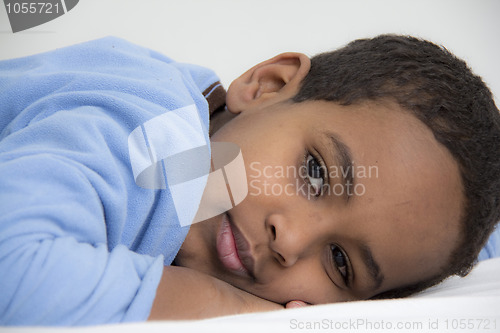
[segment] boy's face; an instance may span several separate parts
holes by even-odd
[[[329,102],[314,101],[297,104],[277,103],[246,110],[230,121],[212,136],[212,141],[227,141],[235,143],[241,148],[247,172],[249,193],[245,200],[225,214],[192,226],[187,238],[176,260],[178,264],[207,273],[258,296],[278,303],[299,300],[315,304],[368,298],[387,290],[412,284],[437,274],[446,263],[459,238],[459,222],[463,201],[462,188],[458,166],[448,151],[436,141],[431,131],[413,116],[391,103],[342,106]]]

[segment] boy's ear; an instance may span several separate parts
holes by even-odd
[[[227,92],[226,101],[227,109],[231,112],[236,114],[253,107],[271,104],[291,98],[297,93],[303,79],[309,71],[310,67],[310,59],[305,54],[288,52],[281,54],[255,66],[233,81]]]

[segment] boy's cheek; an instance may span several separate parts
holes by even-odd
[[[240,203],[247,197],[248,193],[247,175],[242,153],[238,145],[230,142],[211,142],[212,156],[210,172],[207,177],[207,182],[195,217],[193,223],[200,222],[221,214],[231,209]]]

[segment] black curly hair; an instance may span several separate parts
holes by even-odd
[[[311,69],[301,84],[300,90],[291,101],[298,103],[309,100],[323,100],[349,105],[369,100],[389,99],[397,102],[404,110],[408,111],[429,127],[437,140],[449,150],[459,165],[466,199],[462,214],[461,239],[449,258],[447,267],[439,274],[430,279],[379,294],[375,298],[404,297],[436,284],[451,275],[465,276],[475,264],[477,256],[500,217],[500,115],[490,91],[481,78],[473,73],[464,62],[442,47],[428,41],[408,36],[382,35],[374,38],[355,40],[343,48],[314,56],[311,60]]]

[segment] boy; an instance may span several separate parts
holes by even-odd
[[[49,64],[37,67],[38,58],[3,64],[2,89],[13,95],[1,97],[7,111],[2,130],[0,173],[2,185],[1,228],[2,301],[0,308],[2,324],[83,324],[163,318],[196,318],[243,312],[277,309],[296,301],[310,304],[407,295],[436,283],[452,274],[467,274],[499,218],[499,151],[500,117],[487,88],[460,61],[430,43],[406,37],[382,36],[373,39],[357,41],[337,51],[310,59],[301,54],[286,53],[259,64],[233,82],[225,99],[212,74],[202,69],[174,63],[160,55],[111,38],[67,49],[41,59]],[[153,117],[195,104],[202,124],[208,128],[207,109],[212,111],[211,140],[233,142],[242,149],[250,191],[244,201],[227,212],[186,228],[179,228],[171,191],[139,188],[127,140],[133,130]],[[165,135],[183,128],[168,137],[181,146],[198,134],[191,123],[181,122],[159,128]],[[23,83],[27,92],[20,97],[14,93]],[[23,80],[5,79],[24,72]],[[209,141],[206,130],[198,140]],[[200,97],[205,90],[210,106]],[[145,139],[151,130],[142,125]],[[200,188],[193,188],[193,197],[199,196]]]

